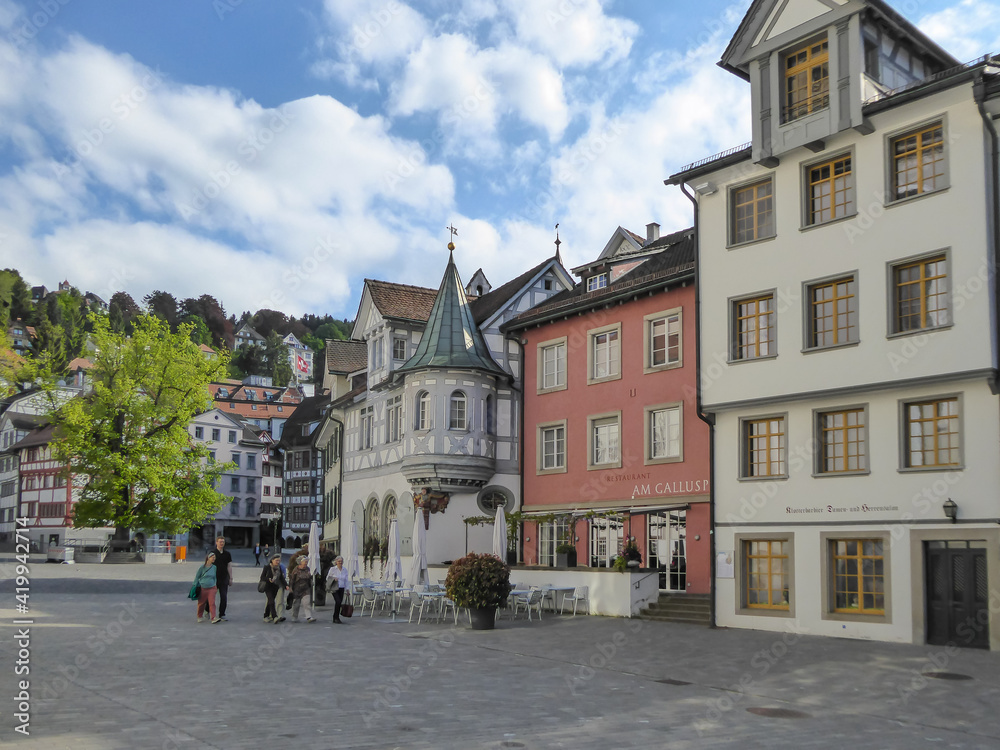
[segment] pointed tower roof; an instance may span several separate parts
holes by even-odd
[[[475,321],[459,274],[450,253],[449,260],[422,337],[414,355],[395,371],[395,375],[429,367],[476,370],[506,378],[511,377],[495,363]],[[449,242],[449,251],[453,250],[453,244]]]

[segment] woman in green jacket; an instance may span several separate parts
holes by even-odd
[[[217,570],[214,564],[215,558],[215,552],[209,552],[206,556],[204,565],[199,568],[194,579],[194,584],[199,585],[201,589],[198,599],[197,612],[197,619],[199,623],[203,622],[203,612],[208,611],[211,617],[211,622],[215,624],[221,621],[216,612]]]

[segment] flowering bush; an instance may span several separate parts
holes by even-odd
[[[510,592],[510,569],[507,564],[492,554],[483,554],[471,553],[451,564],[445,582],[447,596],[459,606],[474,609],[486,609],[499,608],[505,604]]]

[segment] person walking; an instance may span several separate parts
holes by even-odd
[[[232,557],[229,551],[225,549],[226,540],[221,535],[216,538],[215,561],[219,598],[218,619],[227,621],[228,588],[233,581],[233,572]]]
[[[280,564],[280,555],[274,555],[262,571],[260,580],[265,584],[264,592],[266,597],[266,603],[264,615],[264,623],[272,623],[279,621],[278,612],[276,606],[277,599],[283,599],[288,585]]]
[[[271,555],[270,557],[269,544],[265,543],[263,552],[265,560],[270,560]]]
[[[308,568],[306,555],[302,555],[298,558],[298,563],[289,576],[289,582],[293,598],[291,615],[293,623],[298,621],[300,607],[302,608],[306,617],[306,622],[315,622],[312,607],[312,574]]]
[[[347,570],[343,567],[344,563],[343,557],[337,556],[327,575],[328,589],[331,591],[335,601],[333,615],[333,623],[338,624],[343,624],[340,615],[342,610],[345,593],[349,596],[351,592],[352,583]]]
[[[203,622],[203,613],[208,612],[211,617],[211,623],[215,624],[221,621],[217,616],[215,598],[217,587],[217,569],[215,565],[215,552],[208,552],[204,563],[196,573],[193,584],[201,587],[197,602],[197,622]]]
[[[255,557],[255,567],[260,565],[260,560],[261,548],[259,543],[256,543],[253,549],[253,553]]]

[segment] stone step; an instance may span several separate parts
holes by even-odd
[[[706,625],[710,623],[711,609],[710,595],[704,594],[694,594],[667,593],[661,595],[638,615],[642,619],[670,622]]]

